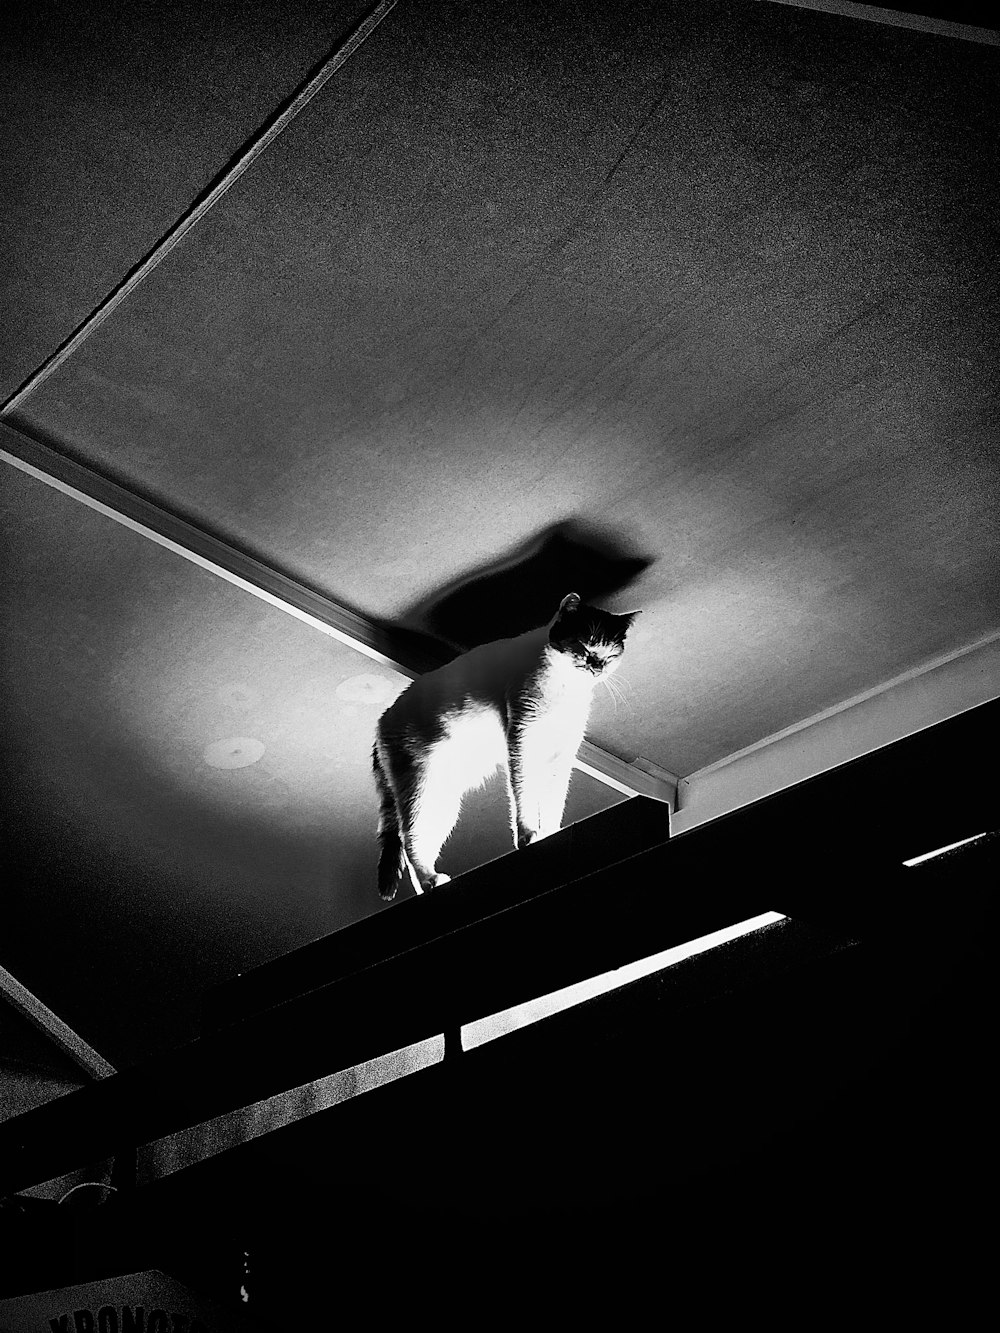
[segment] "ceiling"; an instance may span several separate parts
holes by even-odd
[[[623,698],[599,697],[589,736],[610,754],[688,775],[999,629],[997,172],[997,46],[780,4],[627,0],[617,6],[402,0],[175,243],[160,247],[367,12],[364,4],[162,3],[120,7],[99,1],[82,11],[38,3],[16,9],[0,87],[9,134],[0,355],[5,451],[35,440],[405,642],[405,628],[457,647],[539,623],[573,587],[615,609],[643,609],[619,675]],[[6,553],[4,686],[13,889],[8,888],[0,962],[108,1059],[119,1063],[193,1035],[201,988],[382,908],[373,889],[375,799],[367,769],[374,718],[406,678],[15,466],[0,470]],[[506,815],[495,787],[476,797],[441,862],[452,874],[507,850]],[[582,772],[575,777],[567,819],[581,819],[623,797]],[[141,280],[100,319],[91,315],[151,255]]]

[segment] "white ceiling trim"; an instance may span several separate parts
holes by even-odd
[[[1000,628],[958,650],[939,657],[684,778],[678,783],[678,807],[671,820],[672,833],[680,833],[820,774],[1000,696]]]
[[[0,459],[63,494],[342,643],[411,679],[421,673],[399,662],[388,647],[387,637],[352,613],[179,518],[37,442],[21,430],[0,421]]]
[[[391,635],[316,592],[76,462],[41,444],[21,429],[0,421],[0,460],[324,634],[411,680],[428,667],[406,661],[394,646]],[[645,795],[673,806],[676,795],[676,776],[643,761],[644,766],[634,766],[588,742],[583,742],[575,768],[625,796]]]
[[[625,796],[643,795],[670,805],[673,832],[681,832],[855,758],[1000,695],[1000,629],[970,644],[925,664],[681,779],[642,759],[630,764],[585,740],[575,767]],[[312,590],[58,453],[0,420],[1,460],[410,680],[429,668],[405,661],[390,634]]]

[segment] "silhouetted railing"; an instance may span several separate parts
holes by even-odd
[[[0,1125],[0,1190],[10,1192],[161,1137],[376,1057],[771,910],[856,933],[900,932],[932,913],[961,911],[963,896],[996,872],[997,838],[983,839],[962,853],[906,869],[904,860],[999,825],[994,785],[949,781],[927,800],[929,775],[976,772],[978,755],[995,750],[1000,704],[993,702],[671,840],[667,808],[638,797],[517,853],[484,866],[421,898],[409,899],[208,993],[203,1037]]]

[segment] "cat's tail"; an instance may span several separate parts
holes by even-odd
[[[386,901],[395,897],[399,879],[407,873],[407,863],[398,825],[398,816],[395,799],[379,757],[377,743],[372,750],[373,771],[380,804],[378,831],[377,835],[380,846],[377,879],[379,896]]]

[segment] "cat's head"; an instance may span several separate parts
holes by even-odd
[[[597,679],[607,675],[616,668],[624,649],[626,635],[637,613],[616,614],[584,604],[578,594],[570,593],[561,601],[557,614],[549,629],[549,642],[555,649],[569,658],[576,667]]]

